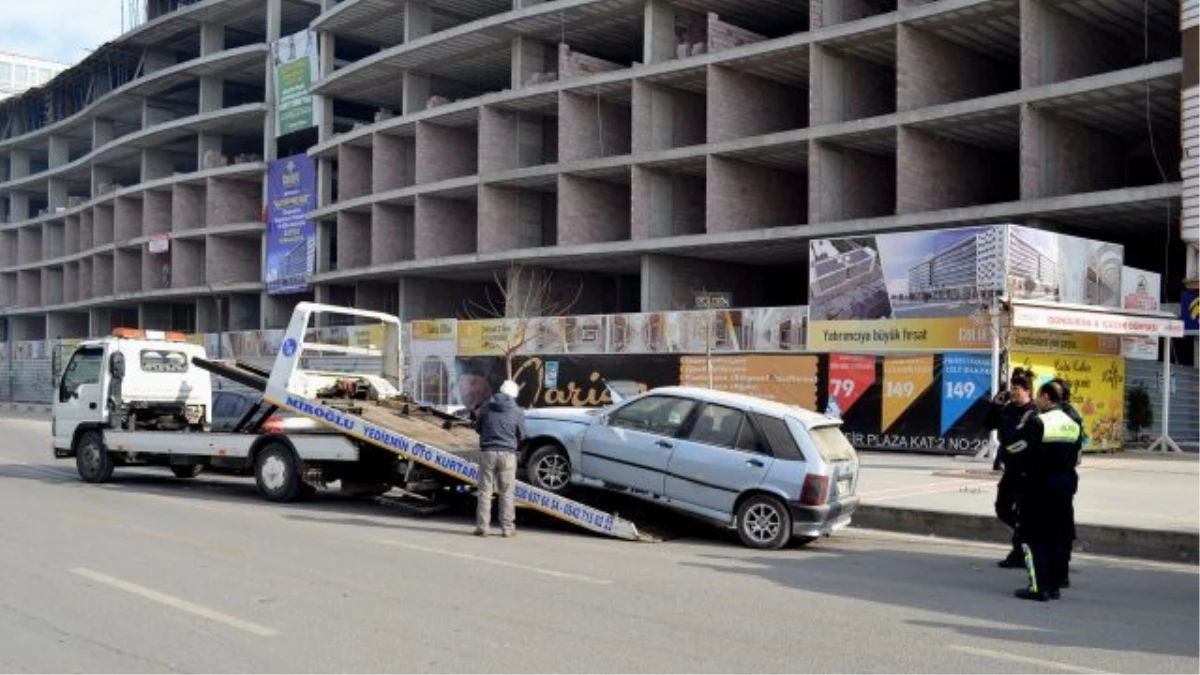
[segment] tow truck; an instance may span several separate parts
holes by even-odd
[[[419,404],[400,390],[402,379],[401,322],[396,316],[363,310],[306,302],[297,304],[270,372],[241,362],[210,360],[203,347],[176,333],[119,329],[110,336],[80,343],[65,366],[53,405],[52,430],[55,457],[75,459],[79,476],[88,483],[109,482],[118,466],[164,466],[183,479],[192,478],[208,467],[254,474],[258,489],[269,501],[286,502],[310,497],[318,486],[338,481],[344,490],[377,495],[395,488],[417,494],[476,485],[478,480],[478,436],[463,419]],[[633,522],[520,481],[516,487],[517,503],[602,535],[629,540],[645,540]],[[262,393],[262,399],[227,433],[211,432],[213,375]],[[313,337],[318,316],[383,326],[381,344],[361,347],[323,343]],[[374,357],[383,363],[379,372],[335,372],[305,369],[315,355],[330,353]],[[318,421],[321,432],[289,433],[270,422],[282,410]]]

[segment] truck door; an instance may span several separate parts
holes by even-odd
[[[77,350],[64,370],[58,389],[54,409],[54,426],[55,447],[65,449],[70,449],[75,430],[80,424],[101,422],[104,414],[102,378],[105,349],[101,346],[87,346]]]

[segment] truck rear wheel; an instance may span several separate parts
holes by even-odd
[[[260,451],[255,460],[255,476],[258,489],[270,502],[289,502],[311,496],[313,489],[302,481],[300,473],[300,463],[292,449],[283,443],[270,442]]]
[[[114,462],[112,457],[104,446],[101,434],[92,430],[81,435],[78,440],[75,449],[77,469],[82,480],[89,483],[105,483],[111,479],[114,468]]]

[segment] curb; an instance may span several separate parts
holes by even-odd
[[[0,403],[0,414],[24,414],[49,415],[52,413],[52,407],[46,404],[26,403]]]
[[[854,513],[852,526],[864,528],[948,538],[972,540],[1007,545],[1011,540],[1011,531],[995,517],[956,513],[886,507],[860,504]],[[1200,535],[1192,533],[1082,524],[1076,524],[1077,540],[1073,549],[1077,552],[1144,559],[1165,562],[1199,564],[1200,558]]]

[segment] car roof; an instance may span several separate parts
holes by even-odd
[[[792,416],[810,428],[821,426],[836,425],[837,421],[812,411],[796,406],[781,403],[758,397],[698,387],[671,386],[652,389],[646,394],[660,394],[681,396],[715,404],[726,404],[733,405],[745,410],[778,416]]]

